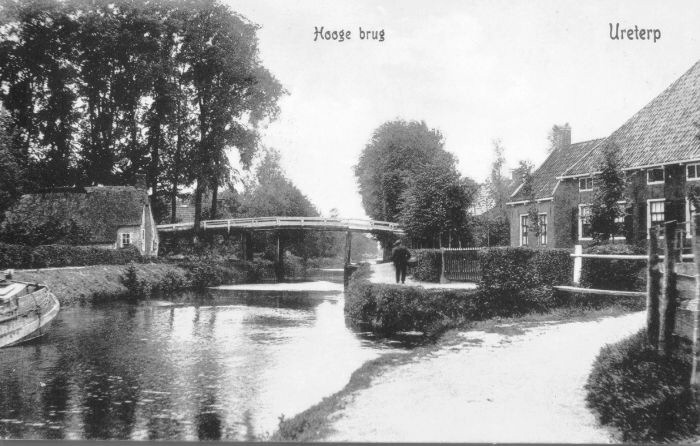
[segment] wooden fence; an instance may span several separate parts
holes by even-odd
[[[442,261],[441,282],[443,283],[449,280],[476,282],[480,280],[481,276],[481,272],[478,257],[479,248],[441,248]]]

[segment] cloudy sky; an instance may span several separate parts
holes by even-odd
[[[547,145],[547,134],[553,124],[570,123],[574,142],[608,135],[700,59],[700,1],[610,1],[422,0],[227,0],[231,7],[262,27],[259,32],[261,59],[291,93],[280,102],[281,116],[264,130],[264,143],[281,151],[288,177],[325,213],[335,207],[346,217],[364,217],[352,169],[373,130],[385,121],[397,118],[423,120],[444,134],[447,149],[458,157],[460,171],[480,182],[486,178],[491,160],[491,140],[501,138],[509,166],[515,166],[520,158],[542,163]],[[609,24],[661,30],[661,40],[611,40]],[[331,30],[351,30],[351,39],[344,42],[314,40],[315,27]],[[358,28],[385,31],[384,42],[359,40]]]

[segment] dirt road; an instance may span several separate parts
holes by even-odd
[[[583,322],[518,324],[500,329],[512,334],[477,331],[460,332],[458,344],[444,347],[426,356],[391,369],[374,380],[371,386],[348,396],[345,408],[331,416],[334,433],[324,440],[344,441],[505,442],[567,442],[603,443],[612,441],[610,432],[598,426],[593,416],[585,406],[583,387],[594,359],[604,344],[617,341],[635,332],[644,325],[644,312]]]

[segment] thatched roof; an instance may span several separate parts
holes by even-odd
[[[23,195],[18,202],[7,214],[6,222],[10,223],[21,221],[31,221],[36,224],[41,224],[52,219],[68,223],[71,219],[82,228],[86,229],[90,238],[85,243],[115,243],[117,235],[117,228],[124,226],[140,226],[144,204],[148,205],[148,196],[145,190],[130,186],[101,186],[99,187],[87,187],[80,191],[39,193]]]

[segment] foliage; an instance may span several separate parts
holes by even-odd
[[[547,310],[557,305],[556,297],[551,286],[569,283],[572,276],[573,263],[567,249],[538,250],[520,247],[487,249],[479,252],[479,259],[481,272],[481,279],[479,285],[485,299],[491,302],[490,307],[498,313],[514,314],[523,313],[534,310]]]
[[[442,258],[440,250],[428,249],[423,249],[419,250],[412,250],[413,257],[415,258],[416,263],[412,270],[413,277],[417,280],[428,282],[439,282],[441,274]]]
[[[108,265],[118,265],[143,261],[139,251],[134,247],[129,247],[116,250],[96,247],[90,247],[66,245],[43,245],[34,247],[25,245],[16,245],[0,243],[0,268],[34,268],[93,265],[103,264]]]
[[[582,263],[581,278],[581,285],[585,287],[601,289],[629,291],[643,291],[646,287],[646,260],[629,260],[584,258]],[[590,247],[585,249],[585,253],[594,254],[617,254],[621,255],[644,254],[644,250],[635,246],[623,244],[604,244]]]
[[[42,221],[38,221],[31,219],[22,219],[12,213],[10,213],[7,219],[2,226],[0,233],[0,241],[8,243],[23,244],[34,246],[53,244],[80,244],[85,243],[90,240],[90,231],[73,219],[63,220],[53,217]]]
[[[592,237],[599,241],[608,241],[611,236],[621,232],[615,219],[621,217],[624,213],[618,202],[624,199],[625,182],[624,175],[620,165],[620,159],[617,146],[611,143],[607,143],[603,148],[603,159],[599,168],[601,172],[597,178],[594,196],[591,206],[590,224]]]
[[[455,234],[465,242],[469,244],[467,210],[472,204],[478,189],[476,183],[470,179],[461,177],[454,167],[447,169],[443,166],[427,166],[408,180],[408,186],[401,194],[400,198],[398,220],[410,238],[415,241],[426,240],[431,240],[435,234]]]
[[[521,192],[528,206],[528,215],[529,231],[533,232],[536,237],[540,236],[539,217],[539,213],[536,200],[536,192],[534,188],[533,164],[527,161],[520,160],[518,170],[522,176],[522,181]]]
[[[441,326],[440,322],[446,319],[455,320],[468,316],[475,317],[473,290],[429,290],[419,287],[371,283],[360,276],[353,275],[346,295],[345,312],[351,323],[358,325],[369,324],[370,329],[377,334],[384,336],[390,336],[399,332],[420,331],[430,337],[436,328]]]
[[[480,215],[478,215],[471,219],[470,226],[475,246],[484,247],[508,246],[510,243],[510,224],[508,219],[503,217],[497,216],[494,208],[493,212],[487,211]]]
[[[454,156],[444,150],[444,138],[438,130],[429,128],[425,122],[397,120],[384,123],[374,131],[369,141],[363,150],[358,161],[354,168],[364,209],[369,217],[376,220],[397,221],[403,192],[408,188],[410,179],[429,166],[441,167],[448,171],[453,169],[455,164]],[[383,247],[388,248],[393,242],[393,238],[387,235],[378,237]]]
[[[689,383],[692,364],[692,355],[688,346],[668,358],[661,355],[647,345],[645,329],[616,344],[607,345],[601,349],[585,387],[587,392],[586,400],[602,424],[618,428],[622,434],[622,442],[663,442],[677,440],[697,433],[697,421],[699,414]]]
[[[0,148],[0,164],[16,162],[27,171],[26,191],[64,186],[130,183],[137,174],[144,174],[156,197],[168,194],[172,202],[180,188],[196,183],[197,218],[201,211],[201,195],[207,187],[215,199],[219,186],[226,185],[232,173],[226,151],[236,149],[245,168],[259,145],[259,124],[278,115],[277,101],[286,91],[260,62],[256,26],[217,0],[199,0],[191,2],[94,2],[49,0],[40,2],[24,0],[5,8],[7,18],[0,32],[0,84],[0,102],[9,114],[10,152],[20,160],[9,160]],[[216,214],[216,199],[212,200],[211,216]]]
[[[3,172],[0,176],[0,217],[9,208],[20,195],[23,189],[26,176],[26,166],[22,161],[22,155],[12,143],[12,137],[8,132],[10,129],[10,121],[8,113],[0,107],[0,172]]]

